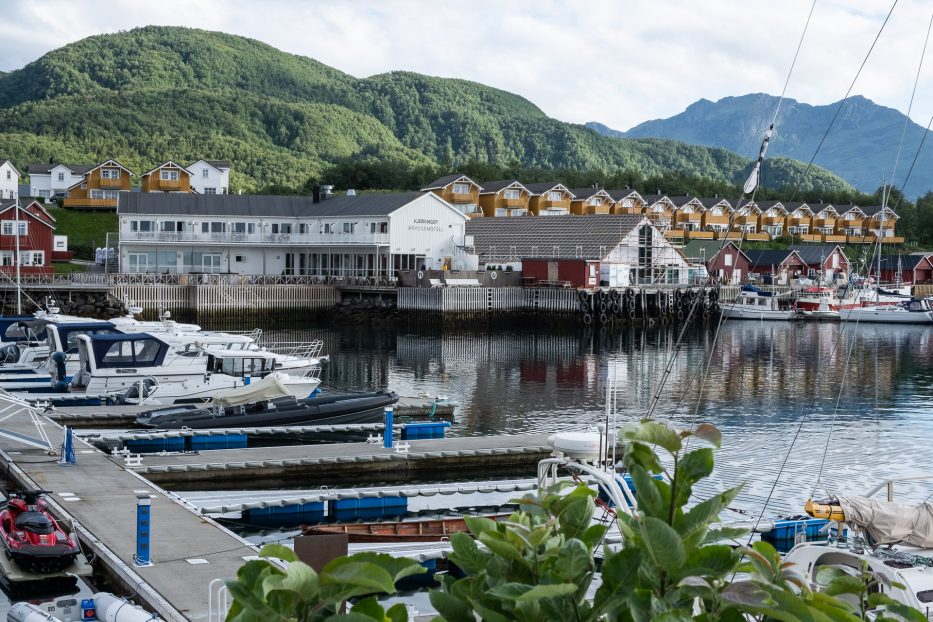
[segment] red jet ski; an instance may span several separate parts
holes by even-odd
[[[38,574],[45,574],[63,571],[71,566],[80,552],[76,539],[66,534],[49,512],[47,502],[41,497],[51,492],[42,490],[32,491],[10,491],[8,501],[0,506],[0,540],[8,557],[27,572]]]

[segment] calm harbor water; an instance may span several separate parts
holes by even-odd
[[[928,450],[933,437],[933,332],[928,327],[858,326],[829,323],[732,321],[724,323],[714,348],[714,325],[688,330],[654,414],[683,426],[695,421],[709,421],[722,429],[725,443],[718,455],[716,475],[707,487],[720,488],[746,482],[737,504],[753,512],[761,509],[774,486],[766,514],[797,512],[816,484],[825,447],[826,457],[818,494],[862,494],[885,478],[933,472]],[[608,332],[581,329],[463,329],[452,327],[381,328],[340,325],[334,327],[276,332],[275,339],[322,339],[331,358],[322,375],[324,386],[345,389],[388,388],[402,395],[446,396],[458,406],[452,436],[587,429],[605,419],[606,383],[611,376],[618,387],[617,414],[620,423],[644,417],[673,354],[677,333],[668,327]],[[924,498],[933,484],[909,483],[898,486],[898,498]]]

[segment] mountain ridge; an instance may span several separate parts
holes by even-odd
[[[187,162],[203,157],[228,158],[234,163],[233,189],[253,191],[269,186],[298,188],[331,166],[346,159],[398,161],[412,167],[452,168],[472,161],[534,168],[611,171],[636,170],[646,176],[670,172],[734,184],[744,178],[752,162],[720,147],[699,147],[668,140],[607,138],[585,127],[552,119],[526,98],[475,82],[395,71],[359,79],[317,61],[281,51],[268,44],[235,35],[188,28],[153,26],[87,38],[52,51],[20,69],[0,75],[0,154],[22,165],[50,160],[91,161],[113,156],[134,170],[146,170],[166,159]],[[801,163],[776,159],[765,168],[764,183],[777,187],[791,185],[841,191],[852,190],[841,178],[819,169],[806,170]]]

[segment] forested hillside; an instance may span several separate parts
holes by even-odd
[[[201,157],[233,160],[233,190],[256,191],[266,188],[299,188],[335,165],[371,161],[395,163],[409,170],[450,171],[471,163],[598,172],[605,175],[631,170],[647,177],[671,172],[731,184],[745,177],[750,161],[726,150],[655,139],[623,140],[602,136],[586,127],[555,121],[522,97],[472,82],[399,72],[358,79],[310,59],[288,54],[260,42],[226,34],[171,27],[148,27],[116,34],[91,37],[52,52],[19,70],[0,75],[0,154],[21,167],[35,161],[93,162],[112,156],[139,173],[169,158],[184,163]],[[838,176],[788,160],[776,160],[766,168],[762,181],[769,186],[844,192],[850,189]]]

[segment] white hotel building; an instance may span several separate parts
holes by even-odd
[[[317,201],[309,196],[281,196],[168,193],[121,193],[118,206],[120,271],[132,273],[231,273],[251,275],[390,276],[398,270],[427,268],[463,270],[476,268],[476,256],[467,253],[465,230],[466,215],[433,193],[404,193],[338,196]]]

